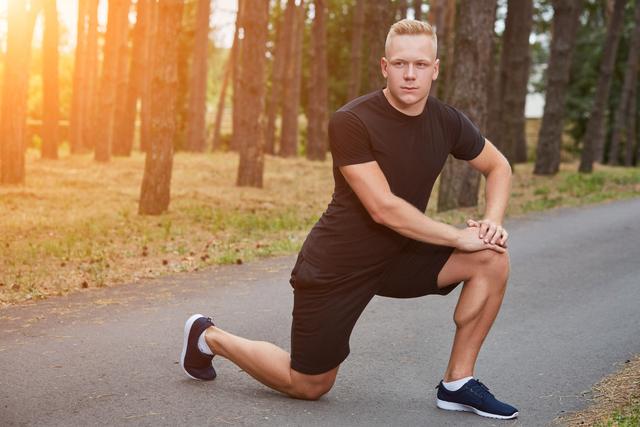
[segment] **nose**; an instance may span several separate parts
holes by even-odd
[[[405,67],[404,78],[406,80],[413,80],[416,78],[415,73],[414,65],[411,63],[410,63]]]

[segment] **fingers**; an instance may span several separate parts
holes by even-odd
[[[468,219],[467,222],[467,226],[470,227],[478,227],[480,226],[479,222],[476,221],[471,219]]]
[[[486,245],[488,249],[494,250],[495,251],[499,253],[505,253],[507,248],[493,244],[487,243]]]

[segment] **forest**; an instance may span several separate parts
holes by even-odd
[[[237,186],[263,187],[264,156],[299,157],[323,161],[328,153],[327,124],[330,113],[354,97],[385,87],[379,64],[389,25],[406,17],[430,21],[437,31],[442,72],[431,94],[462,110],[513,164],[534,162],[536,175],[556,175],[561,161],[579,160],[579,172],[591,173],[596,163],[632,167],[638,163],[638,46],[640,42],[640,1],[634,0],[367,0],[240,0],[236,2],[201,0],[81,0],[77,2],[48,0],[9,0],[6,9],[3,57],[0,141],[0,184],[19,184],[25,181],[25,152],[35,150],[46,159],[91,152],[98,164],[137,151],[147,153],[139,201],[140,214],[160,214],[169,208],[173,156],[176,151],[200,152],[219,150],[238,152]],[[463,164],[450,159],[442,175],[438,201],[438,210],[477,205],[480,176]],[[60,17],[64,11],[76,10],[73,49],[61,50],[61,33],[67,37],[72,34]],[[525,118],[527,94],[543,94],[545,101],[542,117]],[[232,25],[212,26],[216,13],[236,14]],[[231,46],[217,46],[215,34],[232,34]],[[528,122],[537,129],[532,138],[525,137]],[[33,39],[41,26],[41,40]]]

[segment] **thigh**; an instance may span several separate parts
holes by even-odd
[[[454,251],[453,247],[437,245],[411,240],[401,252],[390,261],[380,279],[377,295],[398,298],[410,298],[433,294],[445,295],[451,292],[461,282],[452,280],[444,286],[438,286],[438,276]]]
[[[303,374],[314,375],[325,373],[337,367],[350,354],[349,338],[357,320],[375,293],[375,276],[371,277],[366,271],[338,275],[320,269],[306,261],[300,254],[292,273],[290,282],[294,290],[294,301],[291,337],[291,368]]]

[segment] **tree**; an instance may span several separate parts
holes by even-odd
[[[302,0],[296,8],[294,15],[293,33],[290,39],[291,45],[285,68],[285,82],[283,94],[282,121],[280,145],[279,155],[283,157],[297,156],[298,138],[298,126],[302,71],[302,48],[305,19],[305,7],[304,0]]]
[[[486,127],[487,111],[487,85],[495,14],[496,0],[462,0],[460,4],[455,42],[456,59],[452,75],[453,83],[449,103],[462,111],[484,132]],[[480,175],[465,162],[449,157],[441,174],[438,201],[438,211],[461,207],[477,206]]]
[[[633,152],[635,146],[636,148],[636,162],[640,162],[640,143],[637,143],[636,123],[637,105],[637,85],[632,88],[630,96],[630,103],[628,113],[626,131],[625,162],[625,166],[631,166],[633,163]]]
[[[624,82],[620,99],[616,110],[608,158],[608,163],[612,165],[619,165],[619,159],[620,140],[627,124],[628,113],[632,103],[636,103],[635,98],[630,98],[635,92],[634,88],[637,86],[638,64],[638,51],[640,48],[640,0],[636,0],[635,4],[634,23],[634,28],[630,43],[626,67]]]
[[[440,60],[440,74],[438,78],[432,85],[430,94],[440,97],[444,97],[447,79],[446,77],[450,72],[450,66],[452,62],[453,54],[453,43],[455,32],[455,12],[456,4],[455,0],[431,0],[427,21],[435,28],[438,39],[438,57]]]
[[[155,45],[163,47],[163,54],[155,57],[152,68],[151,105],[151,123],[150,146],[145,161],[145,166],[138,209],[140,214],[155,215],[161,214],[167,210],[170,202],[170,188],[173,158],[173,140],[176,129],[176,117],[178,42],[181,25],[181,20],[174,17],[182,17],[183,7],[183,0],[163,0],[157,4],[157,21],[154,34]]]
[[[118,76],[120,69],[119,61],[123,59],[120,50],[122,38],[125,33],[122,28],[128,26],[129,0],[109,0],[107,27],[104,50],[104,58],[99,92],[98,107],[96,111],[95,148],[95,160],[99,162],[109,162],[111,155],[117,104]]]
[[[85,117],[86,109],[83,108],[83,98],[85,97],[87,76],[86,69],[86,53],[88,33],[88,20],[89,16],[88,12],[89,0],[79,0],[78,7],[77,32],[76,44],[71,107],[69,133],[69,137],[71,153],[77,153],[81,151],[82,143],[82,123]]]
[[[281,110],[285,68],[286,62],[289,55],[291,35],[293,31],[293,19],[295,8],[295,1],[288,1],[284,13],[281,12],[281,1],[276,1],[275,17],[276,21],[274,58],[272,66],[270,91],[267,100],[267,123],[265,131],[265,153],[271,154],[275,154],[276,126],[276,120]]]
[[[240,144],[239,135],[241,134],[240,125],[241,109],[243,107],[240,101],[241,79],[240,81],[242,60],[243,54],[244,36],[240,38],[240,34],[244,35],[244,24],[243,17],[247,0],[238,0],[238,6],[235,25],[237,37],[235,41],[233,60],[233,82],[232,86],[233,90],[232,99],[232,137],[230,145],[230,149],[237,150]]]
[[[311,160],[325,160],[328,141],[328,75],[326,41],[326,25],[327,5],[325,0],[314,0],[315,10],[312,32],[312,64],[310,70],[308,120],[307,158]]]
[[[216,110],[216,114],[214,124],[212,141],[211,145],[213,151],[217,149],[221,146],[221,132],[222,116],[224,111],[226,96],[230,78],[232,73],[232,69],[237,42],[237,30],[234,39],[230,54],[225,65],[225,69],[222,83]]]
[[[591,112],[584,140],[579,171],[584,173],[588,173],[592,172],[594,161],[602,161],[602,154],[604,149],[605,129],[605,111],[608,101],[612,78],[612,74],[624,19],[624,11],[626,0],[615,0],[614,9],[607,31],[601,64],[596,94],[592,105]]]
[[[59,78],[58,65],[59,61],[58,46],[59,38],[57,6],[55,1],[44,1],[44,19],[43,54],[43,116],[42,139],[42,158],[58,159],[59,131]]]
[[[24,0],[11,0],[8,5],[8,15],[7,46],[4,69],[4,79],[2,91],[2,110],[0,126],[0,184],[16,184],[23,183],[25,178],[25,128],[27,101],[27,94],[32,37],[36,18],[42,5],[38,2],[31,2],[29,9]]]
[[[132,44],[131,65],[129,69],[129,77],[127,78],[126,93],[126,98],[122,115],[118,117],[118,122],[116,126],[118,136],[114,138],[113,153],[115,155],[130,156],[133,146],[136,119],[137,115],[137,103],[143,92],[148,69],[149,53],[147,48],[149,35],[149,17],[152,0],[138,0],[136,4],[136,21],[132,36],[133,39]]]
[[[191,74],[189,94],[189,112],[188,127],[186,149],[190,151],[196,151],[200,152],[204,151],[205,145],[205,124],[206,102],[207,68],[207,56],[210,10],[210,4],[211,0],[198,0],[197,8],[195,43],[191,68]]]
[[[146,37],[145,50],[147,62],[147,66],[144,72],[143,82],[141,90],[141,111],[140,134],[140,149],[146,153],[151,145],[151,126],[152,122],[151,111],[151,100],[152,98],[151,87],[153,72],[153,56],[151,53],[155,51],[156,35],[157,28],[158,3],[154,0],[149,0],[147,11],[148,19],[148,23],[146,31]]]
[[[85,51],[85,59],[82,70],[85,77],[82,83],[87,83],[79,88],[81,99],[79,108],[81,109],[79,125],[81,134],[82,147],[92,150],[95,145],[96,122],[99,101],[98,84],[98,12],[99,0],[88,0],[88,24]]]
[[[414,19],[418,20],[422,20],[422,5],[423,1],[421,0],[413,0]]]
[[[363,39],[365,19],[365,0],[356,0],[355,6],[353,12],[352,36],[351,41],[351,55],[349,81],[347,96],[349,100],[353,99],[360,94],[361,76],[363,43]]]
[[[559,170],[561,145],[565,107],[565,103],[569,80],[571,62],[579,23],[579,19],[583,6],[583,1],[567,0],[553,0],[554,11],[552,37],[547,75],[544,111],[536,151],[536,159],[534,173],[538,175],[549,175],[556,174]]]
[[[533,0],[509,0],[503,38],[500,72],[500,85],[498,95],[500,109],[498,130],[493,138],[497,137],[496,144],[507,158],[511,164],[526,161],[525,121],[524,112],[530,63],[529,42],[533,19]]]
[[[240,132],[238,140],[240,144],[240,157],[237,178],[237,186],[247,186],[262,187],[264,163],[264,119],[266,64],[266,44],[268,32],[269,3],[262,0],[247,0],[244,21],[244,38],[243,55],[240,79],[243,83],[240,87],[239,98],[242,107],[240,119]]]

